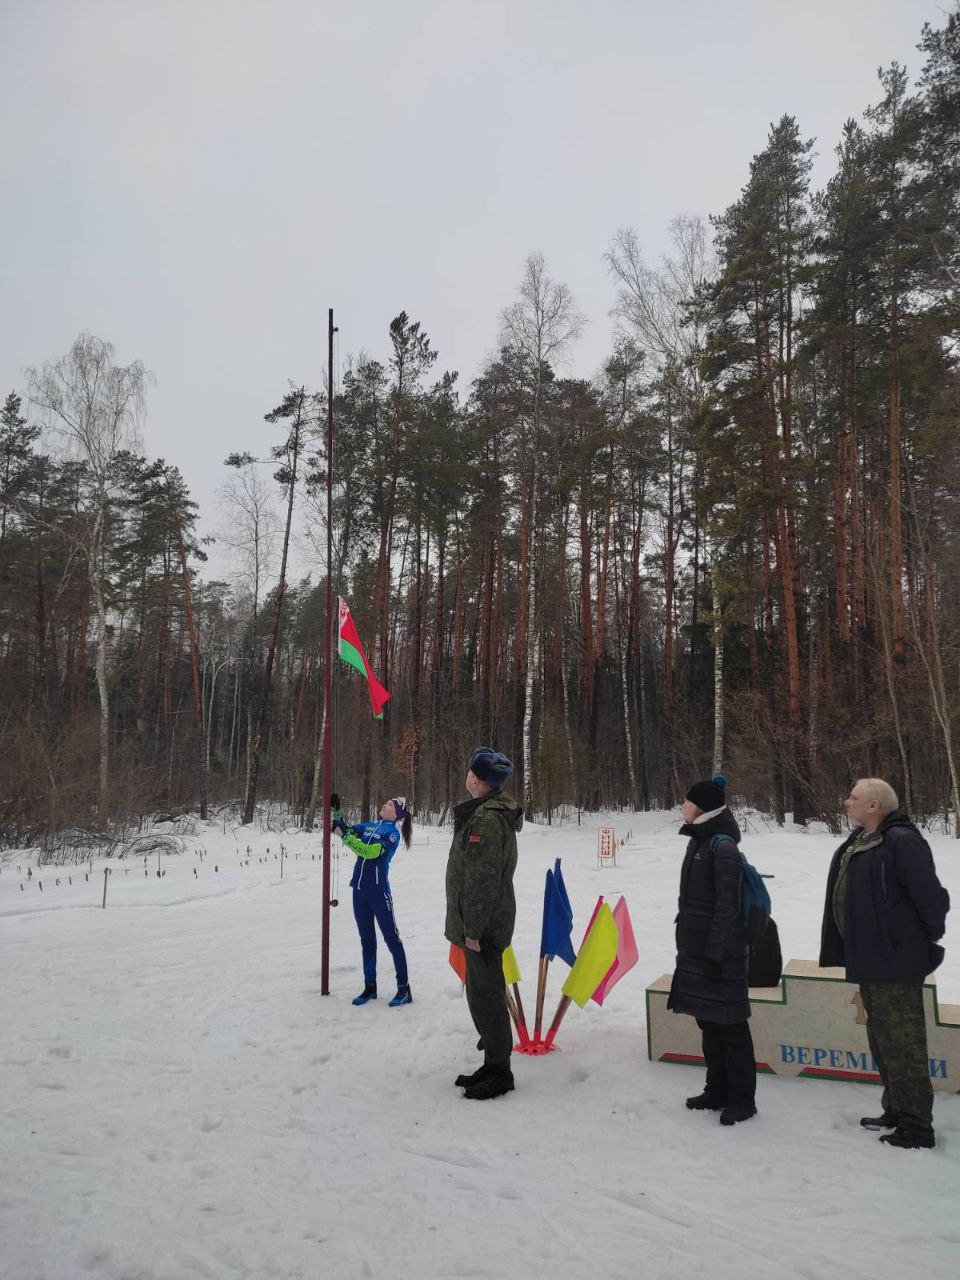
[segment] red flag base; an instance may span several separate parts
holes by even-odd
[[[526,1044],[518,1044],[514,1045],[514,1052],[525,1054],[531,1056],[543,1056],[553,1051],[557,1047],[552,1043],[541,1040],[537,1041],[528,1040]]]

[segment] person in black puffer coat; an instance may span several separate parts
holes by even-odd
[[[694,783],[687,793],[682,809],[684,821],[679,833],[690,837],[681,871],[676,930],[677,960],[667,1008],[695,1017],[702,1034],[703,1053],[707,1069],[705,1090],[685,1103],[692,1110],[719,1110],[722,1125],[731,1125],[755,1115],[756,1069],[753,1044],[748,1020],[751,1014],[747,978],[747,940],[742,907],[743,869],[739,850],[740,830],[725,800],[726,778],[720,775]]]

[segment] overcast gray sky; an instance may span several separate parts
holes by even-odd
[[[897,59],[917,73],[922,22],[943,25],[946,0],[340,0],[0,0],[1,213],[0,395],[24,388],[23,368],[60,357],[83,328],[112,342],[122,364],[140,358],[155,375],[144,432],[145,450],[181,465],[210,529],[227,451],[264,448],[276,432],[261,421],[293,380],[317,387],[324,377],[327,307],[334,306],[342,356],[362,351],[385,359],[388,322],[402,309],[421,321],[439,351],[438,368],[460,369],[463,391],[496,344],[500,310],[513,299],[526,254],[540,249],[590,320],[567,371],[590,377],[608,354],[614,289],[602,257],[618,226],[634,225],[651,263],[667,248],[667,226],[676,213],[719,214],[736,196],[772,121],[789,112],[816,142],[815,184],[829,177],[842,122],[878,99],[877,67]]]

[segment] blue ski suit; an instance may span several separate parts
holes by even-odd
[[[400,835],[398,824],[387,819],[353,825],[342,836],[343,843],[358,855],[350,883],[353,893],[353,908],[361,942],[365,985],[375,985],[377,945],[375,923],[378,927],[393,958],[398,986],[405,986],[408,981],[406,955],[396,926],[388,877],[389,865],[399,845]]]

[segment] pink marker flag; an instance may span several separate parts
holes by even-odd
[[[613,911],[614,920],[617,926],[618,940],[616,959],[591,997],[597,1004],[602,1006],[605,997],[621,978],[638,962],[638,952],[631,920],[625,899],[621,896]]]
[[[598,898],[584,933],[583,941],[585,941],[596,919],[601,907],[604,903],[604,898],[602,894]]]

